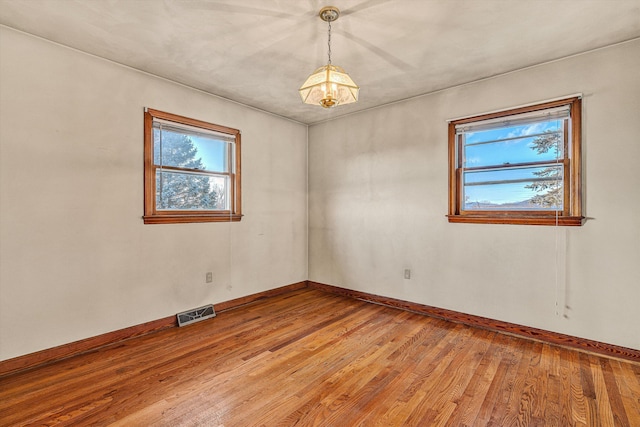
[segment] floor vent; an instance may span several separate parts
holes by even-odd
[[[194,309],[177,314],[178,325],[181,327],[186,325],[211,318],[216,316],[215,311],[212,304]]]

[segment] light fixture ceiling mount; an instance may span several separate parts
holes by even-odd
[[[338,19],[340,15],[340,12],[338,8],[334,6],[328,6],[324,7],[320,10],[319,15],[322,20],[326,22],[332,22]]]
[[[358,98],[359,88],[342,67],[336,66],[331,63],[331,23],[339,18],[340,12],[338,8],[334,6],[328,6],[322,8],[319,13],[319,17],[324,21],[328,23],[328,64],[317,69],[310,75],[299,90],[300,95],[304,103],[315,105],[319,105],[325,108],[330,108],[340,104],[345,104],[357,102]]]

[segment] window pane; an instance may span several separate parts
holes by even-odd
[[[196,174],[180,173],[157,170],[156,179],[156,209],[161,210],[228,210],[228,177],[200,175]]]
[[[464,146],[463,159],[464,167],[482,167],[482,166],[520,163],[552,160],[563,156],[563,120],[556,119],[525,124],[515,125],[507,125],[503,127],[482,131],[464,133]]]
[[[563,186],[562,165],[549,165],[545,167],[512,168],[493,170],[464,172],[464,210],[563,210]]]
[[[505,122],[505,126],[490,130],[464,133],[466,134],[466,144],[473,144],[486,141],[490,141],[531,135],[544,133],[548,131],[562,131],[563,120],[549,120],[526,124],[514,125],[509,125]]]
[[[562,149],[563,145],[562,132],[547,131],[544,134],[532,137],[522,137],[495,142],[478,144],[479,145],[466,145],[464,149],[464,167],[476,167],[544,161],[551,161],[557,158],[562,158]]]
[[[228,172],[229,163],[227,160],[228,142],[218,140],[204,136],[178,132],[171,130],[154,128],[154,161],[156,165],[162,165],[220,172]]]

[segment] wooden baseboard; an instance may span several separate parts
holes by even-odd
[[[618,358],[631,361],[640,362],[640,350],[636,350],[611,344],[571,336],[563,334],[501,321],[430,306],[372,294],[325,284],[309,281],[308,287],[327,292],[350,297],[374,303],[393,307],[467,325],[536,340],[552,344],[610,357]]]
[[[172,316],[160,319],[118,330],[92,337],[70,343],[32,353],[3,361],[0,362],[0,376],[9,374],[49,363],[100,348],[104,346],[135,337],[173,327],[177,325],[177,321],[175,316]]]
[[[273,289],[224,302],[214,305],[216,312],[222,312],[257,301],[286,293],[305,288],[307,287],[307,281],[300,282]]]
[[[0,377],[6,375],[77,355],[95,350],[99,348],[125,340],[177,326],[177,321],[175,315],[122,329],[32,353],[3,361],[0,361]],[[266,298],[304,288],[308,285],[305,281],[293,284],[213,305],[216,311],[221,312],[243,305]]]
[[[214,308],[219,313],[254,302],[307,287],[353,298],[397,308],[472,326],[514,335],[611,357],[640,362],[640,351],[619,346],[505,322],[449,310],[343,288],[311,281],[304,281],[216,304]],[[0,362],[0,377],[6,375],[98,349],[107,345],[177,326],[175,315],[164,318],[126,328],[10,359]]]

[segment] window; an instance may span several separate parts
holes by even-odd
[[[147,109],[144,116],[144,158],[145,164],[144,187],[144,224],[239,221],[241,217],[240,154],[240,132],[234,129],[155,110]]]
[[[449,222],[555,225],[582,225],[581,176],[581,99],[577,97],[451,121],[449,127]]]

